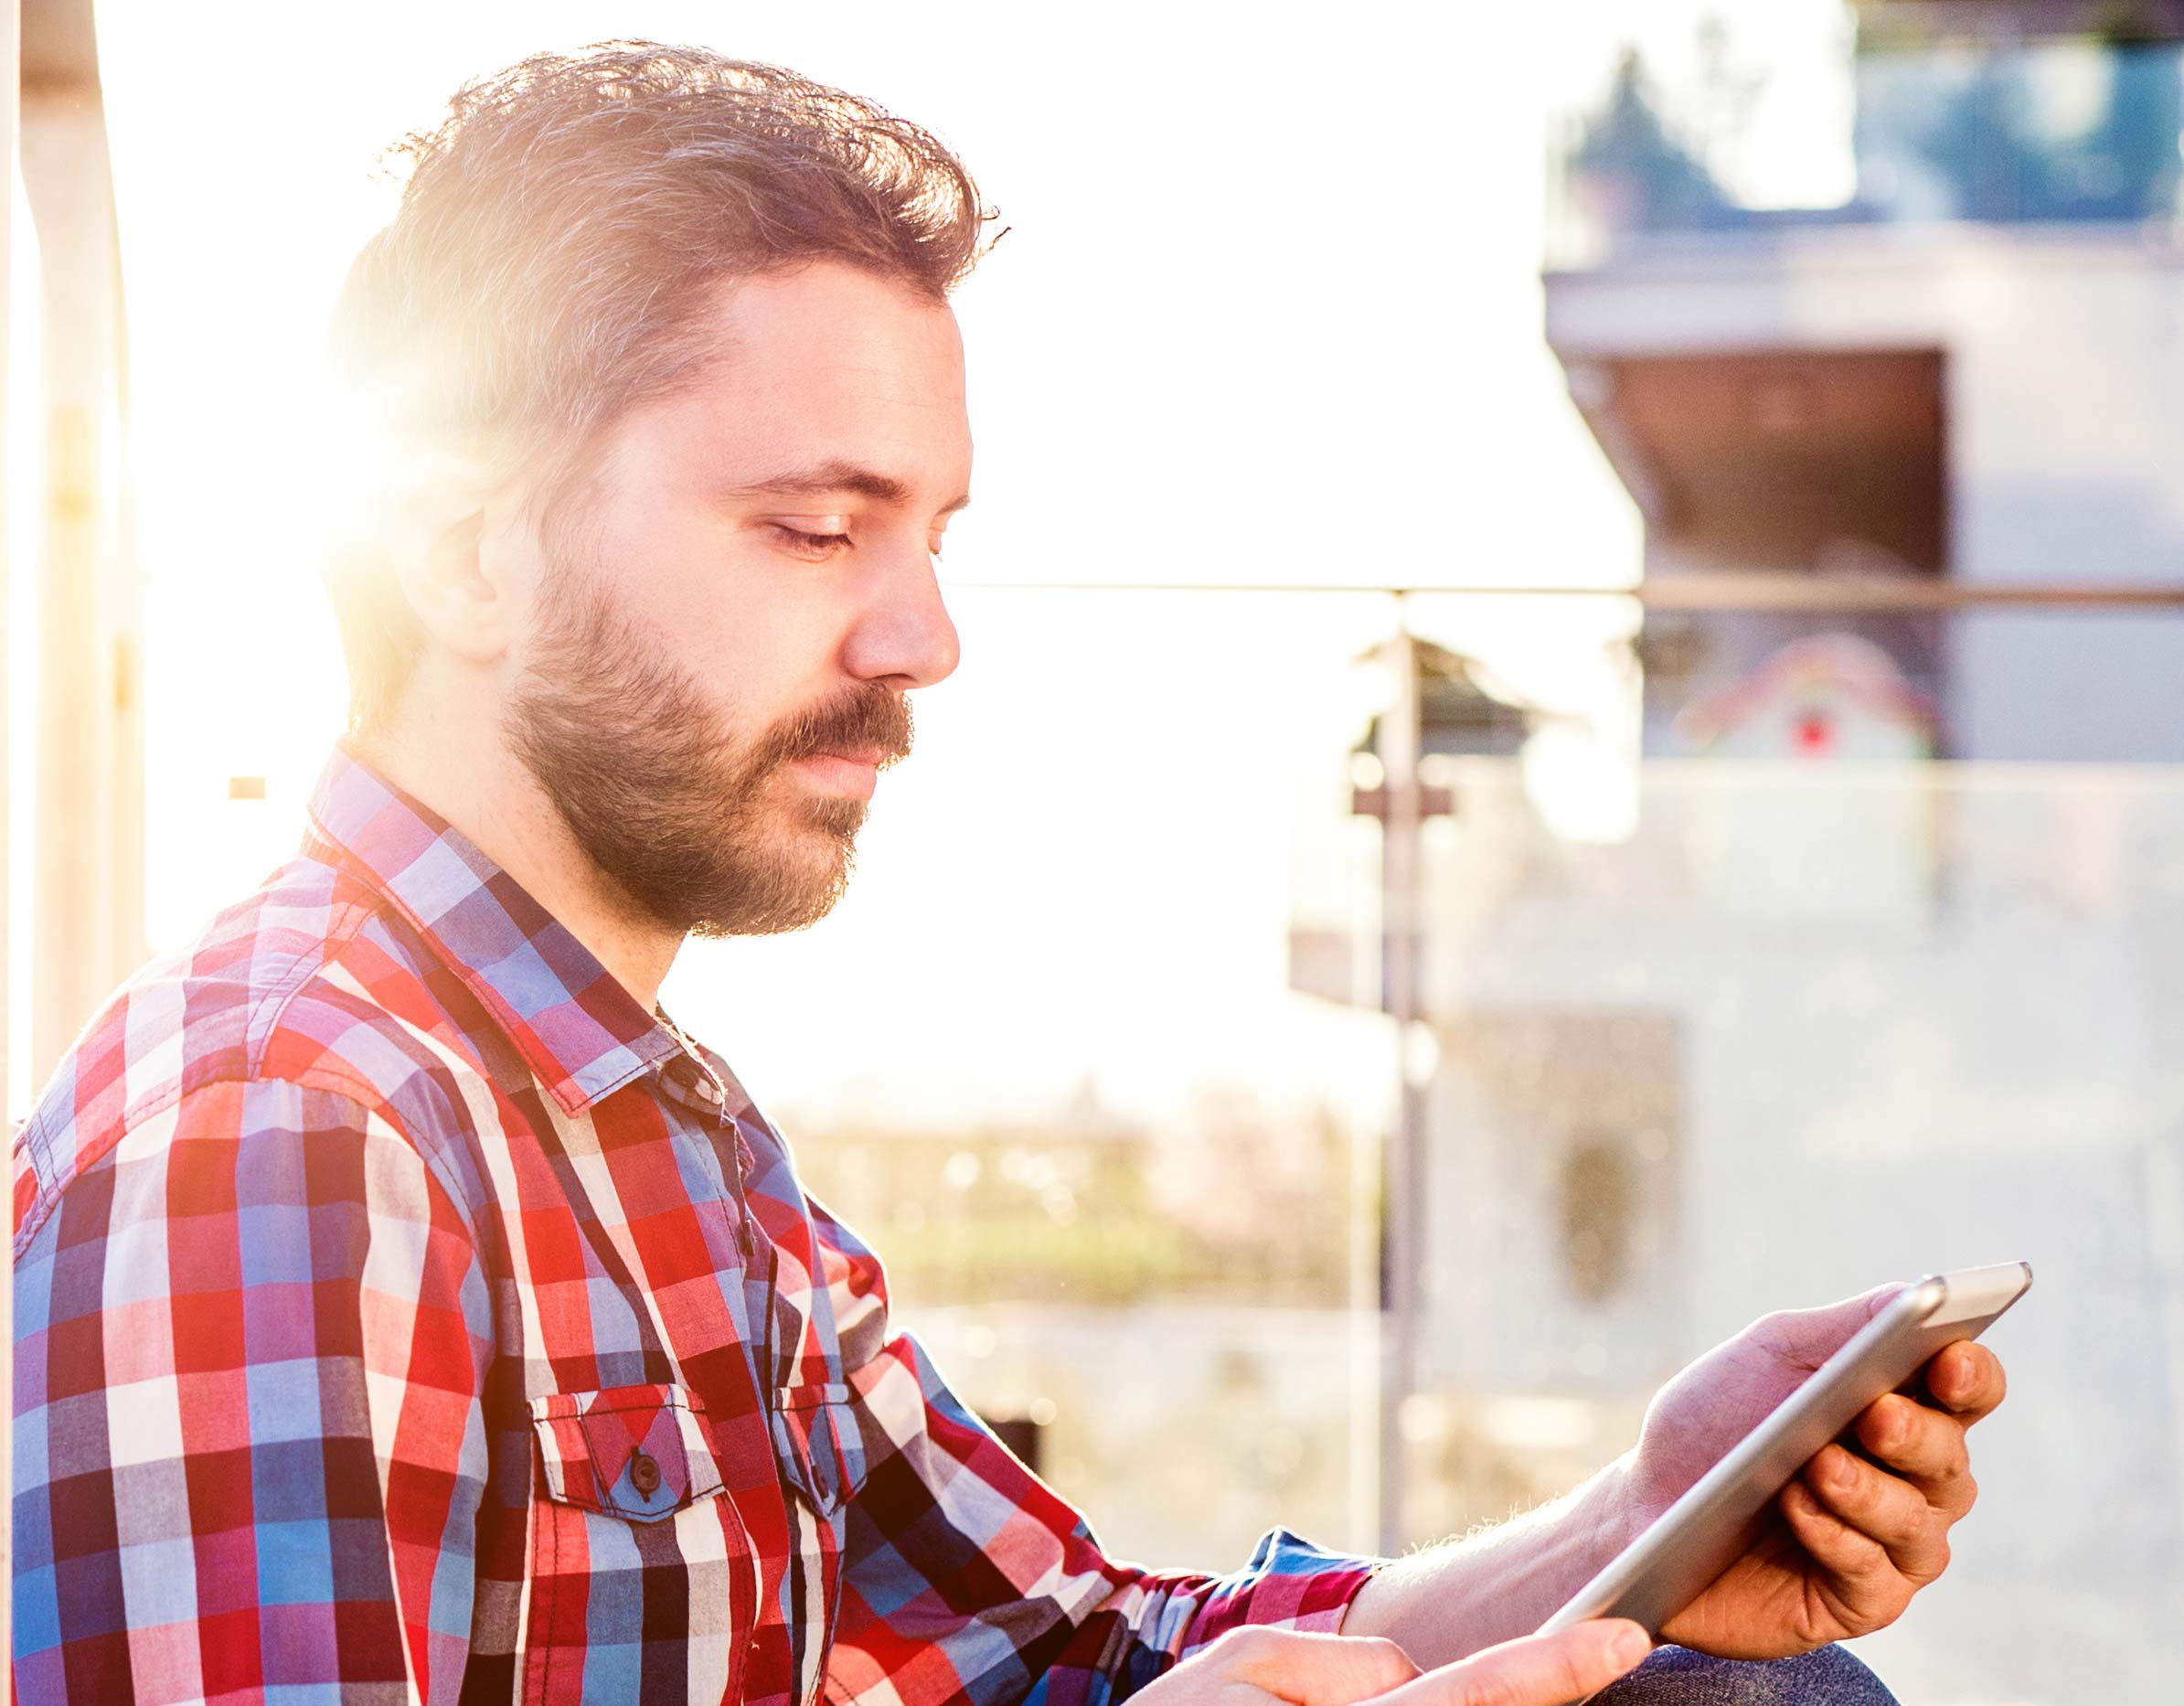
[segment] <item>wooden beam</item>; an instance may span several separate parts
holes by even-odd
[[[13,1115],[13,1075],[23,1069],[10,1050],[12,933],[10,862],[13,851],[7,827],[12,783],[8,762],[15,634],[8,621],[11,555],[0,543],[0,1115]],[[9,217],[0,219],[0,447],[9,444],[8,400],[12,288],[16,285],[10,240],[17,133],[20,46],[18,8],[9,5],[0,28],[0,101],[5,101],[5,120],[0,122],[0,187],[9,195]],[[12,1331],[0,1334],[0,1390],[13,1396]],[[13,1263],[0,1265],[0,1316],[13,1325]],[[13,1509],[12,1451],[0,1452],[0,1509]],[[12,1592],[0,1597],[0,1649],[12,1654]],[[0,542],[8,538],[7,457],[0,455]],[[12,1522],[0,1534],[0,1578],[13,1582]],[[13,1692],[5,1682],[0,1682],[0,1701]]]
[[[42,333],[40,410],[46,460],[39,592],[34,913],[30,1073],[42,1083],[96,1007],[145,958],[144,730],[141,683],[142,581],[129,549],[123,455],[127,393],[118,233],[102,102],[95,80],[83,80],[81,39],[62,31],[57,39],[78,47],[20,90],[20,172],[39,239]]]

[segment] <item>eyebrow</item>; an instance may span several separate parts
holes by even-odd
[[[836,459],[805,469],[784,472],[754,482],[723,488],[722,496],[807,496],[850,493],[894,505],[908,505],[911,490],[902,480],[868,466]],[[966,507],[971,500],[966,492],[942,506],[937,513],[947,516]]]

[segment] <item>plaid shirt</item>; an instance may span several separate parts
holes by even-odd
[[[344,753],[322,779],[301,854],[176,956],[135,976],[88,1028],[16,1136],[14,1583],[16,1698],[43,1701],[708,1701],[1104,1706],[1238,1623],[1333,1629],[1370,1567],[1274,1532],[1237,1574],[1155,1573],[1108,1559],[1080,1516],[1020,1465],[946,1387],[912,1338],[890,1333],[883,1273],[867,1247],[803,1193],[783,1141],[718,1058],[640,1006],[573,937],[464,837]]]

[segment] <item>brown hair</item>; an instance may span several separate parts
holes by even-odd
[[[713,285],[826,259],[850,261],[940,299],[980,257],[985,211],[961,161],[931,133],[870,102],[778,68],[728,59],[704,48],[617,40],[569,55],[540,54],[462,88],[439,128],[397,145],[411,166],[397,214],[353,262],[335,318],[336,379],[409,453],[448,453],[506,476],[524,474],[536,501],[570,484],[587,446],[629,406],[687,383],[719,350],[704,332],[700,311]],[[367,730],[390,710],[420,654],[423,636],[379,548],[355,538],[336,549],[327,576],[351,675],[351,725]]]

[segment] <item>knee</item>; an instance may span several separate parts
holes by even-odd
[[[1764,1662],[1724,1660],[1675,1647],[1660,1648],[1639,1668],[1597,1697],[1599,1706],[1896,1706],[1893,1696],[1863,1663],[1842,1647],[1830,1646],[1794,1658]]]

